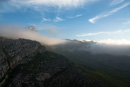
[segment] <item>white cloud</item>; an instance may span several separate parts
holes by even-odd
[[[45,22],[51,22],[51,21],[55,22],[59,22],[65,20],[59,17],[54,18],[56,19],[43,18],[42,21]]]
[[[109,4],[112,5],[116,5],[121,3],[125,1],[126,0],[111,0],[113,1]]]
[[[130,32],[130,29],[126,29],[128,30],[119,30],[111,32],[102,32],[90,33],[77,35],[75,35],[79,37],[84,36],[93,36],[103,34],[109,34],[107,35],[113,34],[117,34],[126,33]]]
[[[35,27],[37,30],[38,31],[43,31],[48,34],[53,35],[57,35],[61,34],[60,29],[56,26],[49,24],[30,24],[30,25]]]
[[[130,40],[124,39],[120,39],[116,40],[112,39],[107,39],[103,40],[100,40],[96,41],[97,43],[91,45],[89,50],[91,50],[89,51],[95,54],[105,54],[120,55],[126,55],[130,56],[129,48],[130,46]]]
[[[96,42],[104,44],[115,45],[130,45],[130,40],[123,39],[117,40],[110,39],[106,39],[104,40],[98,40],[94,42]]]
[[[51,19],[43,18],[42,22],[43,21],[51,21]]]
[[[94,23],[98,20],[105,17],[109,16],[118,11],[124,8],[124,7],[128,7],[126,6],[130,5],[130,3],[127,3],[123,5],[110,11],[103,14],[98,15],[95,17],[88,20],[89,22]]]
[[[78,17],[83,16],[80,14],[78,15],[75,16]]]
[[[13,3],[23,5],[41,5],[52,6],[65,7],[76,7],[81,6],[85,4],[90,2],[94,2],[98,0],[11,0]]]
[[[54,22],[59,22],[65,20],[59,17],[54,18],[56,19],[43,18],[42,21],[47,22],[53,21]]]
[[[97,16],[88,20],[89,22],[93,23],[97,22],[95,21],[103,17],[103,14],[102,16],[100,15]]]
[[[57,22],[63,21],[63,19],[59,17],[57,17],[52,21]]]
[[[82,14],[78,14],[78,15],[71,17],[73,16],[69,17],[67,18],[75,18],[83,16]]]
[[[66,40],[54,38],[53,37],[45,36],[41,34],[38,32],[33,31],[28,29],[17,26],[11,26],[5,25],[7,26],[0,26],[0,36],[3,36],[4,37],[16,39],[21,38],[33,40],[41,42],[41,44],[51,45],[55,45],[65,43],[66,41]],[[51,29],[50,31],[54,33],[56,29],[52,28],[54,29]],[[49,27],[47,28],[49,29]]]

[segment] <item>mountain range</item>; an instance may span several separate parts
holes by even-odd
[[[0,37],[0,87],[103,87],[103,82],[100,80],[90,77],[89,74],[92,74],[88,71],[83,69],[79,64],[75,64],[74,62],[69,60],[69,59],[61,55],[50,51],[46,49],[46,47],[42,45],[38,42],[24,39],[9,39],[2,37]]]

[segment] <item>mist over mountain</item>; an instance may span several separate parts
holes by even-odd
[[[42,45],[38,42],[24,39],[9,39],[4,37],[0,37],[0,87],[44,87],[83,87],[83,86],[88,87],[92,87],[96,86],[99,87],[103,87],[103,82],[97,79],[91,77],[87,75],[92,72],[90,72],[84,71],[80,66],[74,63],[65,57],[59,54],[49,51]]]
[[[62,44],[56,45],[54,45],[51,47],[58,48],[62,51],[63,50],[69,51],[67,52],[80,51],[89,52],[93,54],[103,54],[118,55],[123,55],[130,56],[130,45],[121,44],[119,45],[115,44],[101,43],[96,42],[92,41],[88,41],[82,40],[84,41],[76,40],[72,40],[66,39],[67,42]]]
[[[39,41],[42,44],[56,46],[60,46],[61,48],[61,46],[64,48],[60,50],[62,50],[67,49],[65,50],[72,51],[78,50],[83,51],[88,51],[94,54],[104,54],[121,55],[125,55],[130,56],[130,46],[129,44],[125,45],[127,44],[121,44],[117,45],[117,44],[100,43],[92,41],[78,40],[61,39],[59,39],[51,37],[45,36],[41,34],[36,30],[34,26],[30,26],[25,28],[17,26],[1,26],[0,29],[0,36],[3,36],[9,38],[17,39],[21,38],[33,40]]]
[[[35,40],[43,44],[48,45],[54,45],[62,43],[65,43],[67,41],[59,39],[51,37],[45,36],[41,34],[38,32],[37,31],[33,26],[28,27],[24,28],[19,26],[10,26],[6,25],[8,26],[0,26],[0,36],[1,36],[13,39],[17,39],[22,38],[26,39]]]
[[[32,26],[26,28],[22,28],[14,26],[10,27],[10,26],[7,27],[1,27],[0,29],[1,43],[0,41],[1,49],[1,53],[2,51],[1,58],[5,58],[6,58],[7,62],[3,65],[2,65],[5,60],[1,59],[3,62],[1,62],[2,67],[5,67],[6,67],[6,71],[2,68],[0,69],[2,70],[1,75],[1,86],[5,87],[9,85],[17,87],[21,87],[24,83],[27,87],[30,83],[31,85],[29,86],[33,87],[37,87],[39,84],[40,86],[41,87],[53,87],[58,84],[59,84],[58,80],[64,80],[64,82],[67,82],[67,87],[68,85],[70,86],[81,87],[80,81],[78,79],[80,78],[85,84],[81,86],[89,87],[85,85],[90,85],[90,87],[93,87],[92,83],[93,84],[100,87],[121,87],[126,86],[124,87],[129,87],[130,79],[130,74],[129,76],[130,70],[130,52],[130,46],[121,44],[121,45],[102,43],[97,43],[99,42],[81,40],[59,39],[54,38],[41,35],[36,29]],[[67,71],[63,69],[63,71],[57,71],[56,70],[57,73],[50,74],[50,73],[55,72],[55,69],[54,71],[50,68],[51,72],[48,71],[49,67],[52,67],[53,67],[53,62],[49,62],[51,59],[52,61],[51,56],[52,56],[56,57],[54,65],[58,65],[55,67],[63,66],[59,64],[71,64],[69,62],[63,63],[68,59],[75,63],[78,68],[72,68],[72,72],[68,70]],[[23,76],[26,72],[28,72],[24,78],[20,79],[19,75],[21,75],[20,72],[15,72],[15,70],[22,71],[26,71],[21,73]],[[60,61],[60,56],[57,60],[58,55],[59,54],[66,56],[65,61],[64,59]],[[87,76],[81,74],[76,71],[80,69],[84,71],[82,72],[85,73],[88,71]],[[74,83],[73,84],[77,83],[78,85],[72,85],[67,81],[64,79],[70,79]],[[40,66],[42,67],[42,69],[46,68],[47,72],[44,72],[40,70]],[[75,73],[74,76],[65,78],[66,75],[72,75],[72,73]],[[33,67],[32,66],[36,67],[36,66],[39,66],[36,70],[33,71]],[[31,71],[26,70],[26,65],[27,66],[29,66],[27,69],[31,69]],[[9,75],[6,73],[10,73],[14,75],[13,77]],[[29,75],[32,70],[33,72],[33,76]],[[62,87],[66,87],[65,83],[61,83],[65,85],[59,86]],[[44,46],[48,49],[45,50],[39,50],[43,48],[45,49]],[[36,50],[40,51],[40,54],[37,55],[37,51]],[[31,41],[25,40],[25,39],[34,40],[36,41]],[[61,72],[65,73],[64,74],[60,74],[56,74]],[[17,79],[19,81],[17,82],[12,82]],[[34,78],[33,80],[29,81],[32,77]],[[92,82],[86,82],[91,79]],[[58,53],[58,54],[54,54],[50,52]],[[70,67],[71,66],[67,65],[64,67],[68,66],[69,69]],[[49,49],[49,54],[48,52],[45,51]],[[38,62],[35,64],[34,60]],[[21,82],[21,80],[23,80],[26,82]],[[53,85],[50,84],[54,81]],[[7,84],[8,85],[3,85],[3,83]],[[42,65],[36,65],[40,63]],[[39,81],[42,81],[42,83],[39,83]],[[55,74],[57,76],[59,77],[55,77]],[[45,62],[44,61],[48,61],[47,63]],[[24,38],[24,39],[20,39],[20,38]],[[43,59],[47,57],[47,59]],[[32,82],[35,84],[31,84]],[[111,86],[109,86],[110,84],[111,82]],[[20,84],[16,84],[19,83],[20,81]],[[44,62],[43,65],[42,62]],[[9,78],[5,78],[8,77],[9,76]],[[28,82],[28,84],[25,83]],[[39,42],[34,42],[37,41]],[[39,44],[41,43],[42,45]],[[26,52],[27,54],[24,53]],[[34,55],[36,54],[37,56]],[[39,59],[34,59],[37,58]],[[25,64],[28,63],[30,64]],[[66,73],[69,72],[71,73]],[[49,77],[52,76],[51,78]],[[25,79],[27,78],[28,80]],[[48,80],[43,80],[46,79]],[[44,82],[44,86],[43,85]]]
[[[0,0],[0,87],[130,87],[130,23],[130,0]]]
[[[90,41],[84,41],[72,40],[68,40],[69,42],[65,44],[58,45],[52,46],[47,49],[49,49],[53,51],[61,54],[65,56],[76,63],[77,63],[84,67],[85,69],[90,70],[91,70],[98,75],[106,79],[105,80],[105,81],[114,85],[109,87],[122,87],[127,84],[129,84],[128,87],[129,87],[130,79],[130,58],[129,54],[130,50],[129,45],[110,45],[102,44]]]

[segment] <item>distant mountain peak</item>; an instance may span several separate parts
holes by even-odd
[[[34,26],[30,26],[26,28],[30,30],[33,31],[38,32],[35,28]]]

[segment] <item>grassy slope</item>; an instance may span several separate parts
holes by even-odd
[[[117,70],[112,67],[103,66],[105,67],[99,70],[94,70],[94,68],[95,64],[94,67],[92,63],[91,65],[88,60],[88,64],[86,61],[81,61],[78,59],[76,59],[73,57],[66,55],[63,53],[58,52],[51,49],[49,49],[49,50],[59,54],[61,54],[67,57],[76,64],[85,72],[87,73],[90,78],[99,80],[103,81],[105,87],[130,87],[130,84],[128,80],[127,82],[128,78],[129,80],[130,74],[129,75],[130,72],[120,71],[119,69],[120,73],[121,74],[117,73],[115,72],[119,72]],[[97,67],[101,65],[96,65]]]
[[[130,83],[126,82],[125,79],[127,78],[123,78],[117,75],[113,74],[113,72],[109,72],[109,73],[105,71],[101,70],[103,71],[97,71],[90,69],[90,66],[89,69],[84,66],[87,66],[88,68],[87,64],[83,64],[78,62],[80,61],[76,62],[77,63],[78,63],[83,71],[88,72],[88,76],[91,78],[100,80],[104,82],[105,87],[129,87],[130,85]]]

